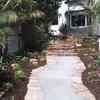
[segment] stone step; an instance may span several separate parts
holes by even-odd
[[[79,54],[75,53],[47,53],[48,56],[77,56]]]
[[[75,48],[47,48],[47,50],[66,50],[73,49]]]

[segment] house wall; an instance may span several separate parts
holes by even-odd
[[[71,27],[71,21],[70,20],[71,16],[76,15],[82,15],[82,14],[86,16],[87,16],[87,11],[83,10],[81,11],[73,11],[69,13],[67,11],[66,16],[66,23],[71,34],[79,35],[84,34],[85,34],[89,33],[90,29],[88,25],[87,27],[87,21],[86,20],[88,19],[85,19],[86,22],[85,23],[86,25],[81,27]]]
[[[84,33],[89,33],[90,31],[90,27],[89,26],[85,27],[81,28],[83,27],[73,28],[71,28],[70,25],[70,20],[69,22],[70,18],[69,16],[72,16],[67,13],[74,14],[78,15],[76,14],[82,13],[87,14],[87,12],[79,11],[82,10],[82,7],[79,5],[73,0],[67,0],[67,2],[66,2],[68,5],[69,10],[68,11],[66,14],[66,16],[67,22],[66,22],[69,27],[71,33],[77,34]],[[100,14],[96,15],[95,16],[92,20],[93,20],[91,31],[91,32],[93,35],[97,35],[100,36]],[[89,0],[82,0],[80,1],[87,5],[88,5],[92,2]],[[95,0],[95,3],[100,3],[100,0]]]

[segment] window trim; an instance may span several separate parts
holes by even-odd
[[[81,14],[77,14],[75,15],[71,15],[70,18],[70,27],[71,29],[78,28],[86,28],[88,26],[87,23],[87,17],[84,13],[85,19],[85,25],[83,26],[72,26],[72,19],[71,21],[72,17],[72,16],[76,16]]]

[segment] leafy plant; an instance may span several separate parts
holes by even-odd
[[[94,60],[94,57],[92,56],[88,56],[87,55],[86,60],[89,62]]]
[[[4,91],[7,92],[12,90],[13,88],[13,84],[9,82],[7,83],[3,83],[3,85],[2,86]]]
[[[100,64],[100,56],[97,56],[95,60],[95,61],[99,66]]]
[[[3,57],[0,57],[0,70],[4,70],[6,68],[6,64],[3,60]]]
[[[6,37],[3,35],[1,35],[0,38],[0,46],[1,48],[5,48],[5,46],[7,42]]]
[[[20,80],[24,80],[26,77],[25,72],[22,70],[17,70],[19,71],[15,71],[14,74],[14,79],[18,81]]]
[[[17,71],[21,69],[19,64],[15,63],[11,65],[13,70],[13,71]]]
[[[83,51],[85,51],[85,48],[77,48],[76,51],[80,53]]]
[[[15,100],[13,95],[12,97],[11,95],[10,100]]]
[[[41,66],[45,64],[46,62],[46,56],[45,52],[41,52],[39,55],[39,65],[41,65]]]
[[[1,98],[4,94],[5,93],[0,91],[0,96]]]
[[[29,21],[31,22],[27,22],[23,23],[22,28],[22,34],[23,32],[22,37],[24,43],[24,47],[25,51],[35,52],[36,51],[40,52],[41,51],[45,49],[46,49],[47,44],[48,40],[48,34],[44,32],[42,32],[39,28],[38,30],[39,25],[34,25],[33,22]],[[28,34],[29,33],[31,34]]]
[[[97,71],[93,71],[88,73],[89,75],[88,79],[92,81],[91,82],[95,83],[97,83],[95,84],[100,83],[100,73]]]
[[[59,31],[62,33],[62,37],[65,38],[67,37],[68,33],[68,26],[65,24],[64,24],[60,27]]]

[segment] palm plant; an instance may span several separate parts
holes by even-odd
[[[4,26],[4,27],[11,24],[18,23],[16,24],[21,23],[27,19],[31,19],[34,18],[32,19],[39,18],[42,16],[44,16],[44,13],[43,12],[36,9],[35,10],[35,6],[38,4],[34,1],[32,0],[3,0],[5,1],[1,1],[3,2],[0,8],[1,8],[0,13],[0,27]]]
[[[48,32],[48,28],[50,24],[51,24],[54,19],[54,18],[57,13],[57,7],[58,7],[56,3],[55,4],[55,0],[1,0],[0,3],[0,30],[2,30],[2,28],[9,27],[12,29],[11,27],[13,27],[11,26],[18,28],[16,27],[21,27],[20,33],[23,33],[22,29],[23,31],[23,25],[27,24],[28,22],[28,27],[29,25],[30,29],[33,33],[34,34],[33,30],[36,30],[36,34],[38,29],[39,31],[38,33],[43,33],[43,34]],[[35,25],[39,27],[35,29],[31,29],[31,26],[29,24],[30,22],[33,28],[34,24]],[[30,32],[28,29],[28,32],[26,34]],[[38,35],[40,39],[40,36],[37,34],[35,35]],[[28,36],[30,37],[30,33]],[[32,39],[33,41],[33,37],[31,37]]]
[[[46,30],[47,29],[54,20],[55,22],[55,19],[57,19],[57,12],[58,6],[56,2],[56,0],[1,0],[0,3],[0,27],[3,27],[17,23],[18,24],[22,23],[26,20],[35,20],[42,17],[44,19],[40,20],[37,21],[40,21],[41,24],[42,22],[45,27]],[[56,15],[56,18],[55,17]]]
[[[45,32],[48,33],[48,27],[52,24],[54,23],[55,24],[54,22],[56,21],[58,17],[57,12],[58,7],[59,9],[59,5],[57,4],[57,0],[36,0],[38,3],[37,9],[38,9],[44,12],[45,14],[45,16],[42,22],[45,28]]]

